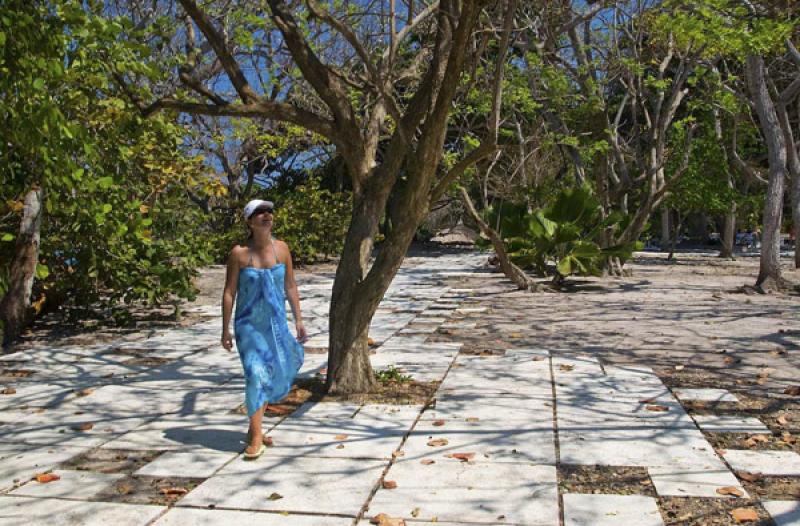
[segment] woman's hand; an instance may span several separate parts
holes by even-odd
[[[302,322],[298,322],[296,325],[297,342],[301,343],[305,343],[308,339],[307,332]]]
[[[222,334],[221,340],[221,344],[223,348],[224,348],[228,351],[232,351],[233,345],[233,339],[229,331],[225,330]]]

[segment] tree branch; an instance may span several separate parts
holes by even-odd
[[[454,165],[440,180],[431,191],[429,202],[434,203],[439,200],[450,185],[461,177],[466,170],[484,158],[498,150],[497,144],[492,143],[483,143],[468,154]]]

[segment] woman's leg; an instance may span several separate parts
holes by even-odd
[[[249,454],[253,454],[257,453],[263,440],[263,432],[262,428],[263,414],[267,407],[267,403],[266,403],[249,418],[248,440],[248,445],[245,452]]]

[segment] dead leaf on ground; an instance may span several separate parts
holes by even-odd
[[[565,372],[573,370],[575,366],[574,365],[566,364],[560,364],[559,367],[560,370]]]
[[[406,526],[405,520],[401,518],[394,518],[384,513],[379,514],[374,516],[370,519],[370,523],[374,525],[381,526]]]
[[[169,496],[181,496],[187,494],[189,490],[185,488],[181,487],[167,487],[159,489],[162,495]]]
[[[92,429],[94,424],[92,423],[87,422],[73,427],[74,430],[83,431],[87,431]]]
[[[646,406],[646,410],[654,412],[664,412],[669,411],[669,407],[663,405],[657,404],[651,404]]]
[[[411,516],[415,518],[417,518],[419,515],[421,511],[422,510],[418,507],[416,508],[414,508],[411,512]]]
[[[134,491],[134,487],[129,483],[123,481],[116,484],[115,488],[118,493],[122,495],[126,495]]]
[[[446,425],[444,420],[437,420],[432,423],[433,426],[437,426],[437,427]]]
[[[381,483],[383,488],[388,490],[397,488],[397,482],[393,480],[385,480]]]
[[[348,437],[348,435],[346,434],[339,434],[334,437],[335,440],[346,440]]]
[[[426,465],[430,465],[435,463],[435,461],[431,459],[423,459],[422,461],[421,459],[421,464]]]
[[[60,476],[54,473],[40,473],[35,475],[35,480],[40,483],[47,483],[55,481],[60,480]]]
[[[12,395],[17,393],[16,389],[9,387],[7,387],[0,391],[3,395]]]
[[[783,393],[792,396],[800,396],[800,385],[794,385],[788,387],[784,389]]]
[[[756,482],[762,479],[763,475],[757,471],[756,473],[745,471],[736,471],[736,475],[741,479],[748,482]]]
[[[736,522],[739,523],[753,522],[758,520],[758,515],[757,511],[753,508],[736,508],[730,512],[731,515]]]
[[[273,501],[282,499],[283,497],[282,495],[276,492],[274,492],[268,496],[267,499]]]
[[[544,356],[536,356],[532,358],[532,361],[542,361],[546,359],[546,357]]]
[[[374,346],[376,343],[374,339],[372,338],[368,338],[368,346]]]
[[[725,486],[727,487],[716,488],[716,493],[720,495],[731,495],[737,497],[743,497],[744,493],[739,489],[733,486]]]
[[[93,388],[85,388],[75,392],[76,396],[82,397],[87,396],[93,393],[96,390]]]
[[[782,433],[781,438],[782,441],[788,444],[793,444],[798,440],[792,434],[787,431],[786,431]]]
[[[477,417],[467,417],[466,420],[466,422],[470,423],[474,423],[479,421],[479,418]]]
[[[780,415],[776,420],[777,423],[783,427],[787,427],[789,424],[790,418],[786,415]]]
[[[336,446],[336,449],[343,449],[345,448],[344,444],[340,444]]]
[[[444,455],[449,458],[460,460],[463,462],[467,462],[475,457],[475,453],[469,452],[467,453],[455,453]]]
[[[400,450],[392,452],[392,457],[395,458],[399,457],[403,457],[405,454],[404,450]]]
[[[427,442],[427,445],[433,447],[445,446],[449,443],[447,439],[441,438],[437,438],[439,439],[432,439]]]

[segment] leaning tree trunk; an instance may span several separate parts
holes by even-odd
[[[800,172],[794,174],[792,182],[791,199],[792,215],[792,219],[794,238],[794,256],[795,268],[800,270]]]
[[[35,186],[27,192],[24,202],[23,214],[15,247],[15,254],[10,266],[8,290],[0,302],[0,320],[3,325],[3,345],[6,345],[18,337],[30,320],[31,295],[38,259],[39,251],[42,204],[42,191],[40,187]]]
[[[769,177],[763,219],[763,230],[759,273],[755,285],[764,290],[779,289],[782,285],[780,262],[780,230],[783,204],[784,184],[787,172],[787,149],[775,106],[766,84],[766,70],[762,56],[751,55],[747,57],[746,70],[748,88],[758,116],[761,130],[767,144],[769,167]]]
[[[535,282],[528,279],[523,270],[513,263],[509,258],[505,249],[505,245],[501,237],[480,215],[477,211],[466,189],[459,187],[462,200],[468,212],[472,218],[477,224],[482,233],[490,240],[496,252],[501,269],[506,276],[521,290],[536,289],[537,287]]]

